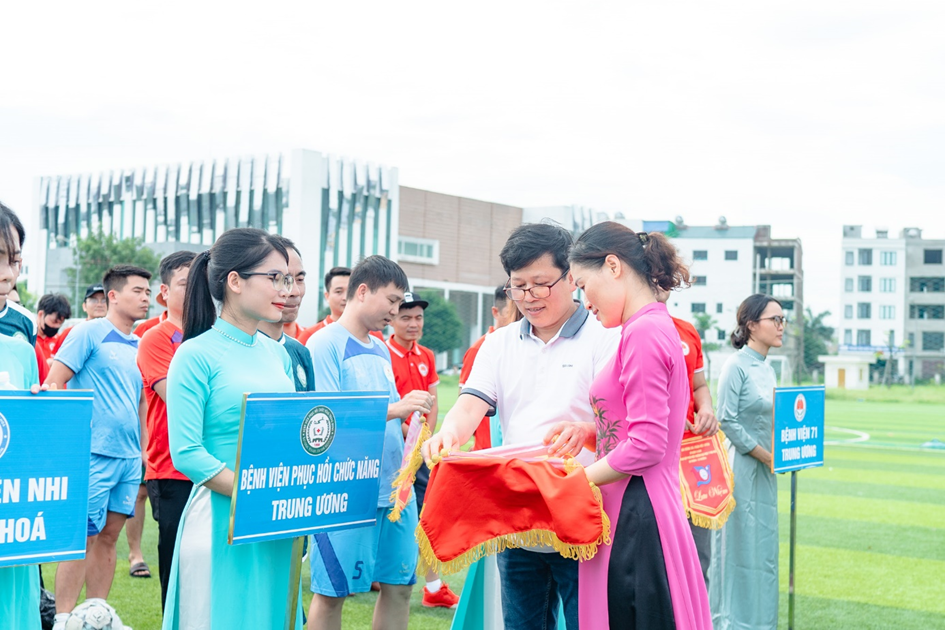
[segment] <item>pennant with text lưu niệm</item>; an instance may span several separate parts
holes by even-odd
[[[404,454],[401,466],[392,483],[393,490],[390,497],[393,506],[388,518],[391,522],[396,522],[400,519],[402,511],[408,503],[417,472],[423,461],[420,450],[422,445],[431,435],[428,425],[421,417],[419,413],[414,413],[405,438]]]
[[[600,490],[588,481],[583,467],[570,461],[565,467],[557,466],[546,458],[517,458],[483,455],[496,448],[445,458],[433,467],[417,531],[421,560],[418,571],[430,569],[441,574],[455,573],[486,555],[498,553],[509,547],[549,546],[565,557],[581,560],[593,558],[600,544],[610,544],[610,522],[603,509]]]
[[[733,475],[727,453],[723,445],[724,435],[720,432],[710,438],[693,434],[688,431],[683,436],[680,458],[680,480],[683,503],[687,515],[695,526],[710,529],[719,529],[724,525],[735,506],[735,501],[733,493],[734,483]]]

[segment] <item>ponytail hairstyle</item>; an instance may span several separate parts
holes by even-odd
[[[753,294],[744,300],[739,306],[736,317],[737,325],[735,329],[731,334],[730,339],[732,346],[736,349],[740,349],[747,345],[750,338],[750,331],[748,327],[750,323],[759,321],[764,311],[769,303],[774,302],[781,306],[780,301],[772,297],[761,294]]]
[[[584,232],[575,243],[569,257],[571,263],[597,269],[603,267],[607,255],[614,255],[646,281],[652,289],[659,288],[668,291],[689,285],[689,270],[680,258],[676,249],[662,233],[635,232],[631,229],[619,223],[609,221],[596,224]]]
[[[288,264],[288,253],[279,236],[254,228],[234,228],[223,233],[210,249],[199,254],[193,260],[188,278],[183,311],[183,329],[185,341],[198,336],[210,329],[217,316],[217,304],[224,305],[227,278],[231,272],[244,273],[250,272],[274,251],[279,252]]]

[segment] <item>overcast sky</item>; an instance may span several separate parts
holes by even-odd
[[[927,237],[945,238],[945,2],[882,2],[515,2],[428,2],[338,2],[326,3],[124,3],[5,3],[0,10],[0,198],[24,216],[31,215],[34,177],[307,148],[400,168],[400,184],[520,206],[575,204],[642,219],[670,219],[680,214],[689,225],[712,225],[723,214],[731,225],[772,224],[774,236],[803,238],[807,304],[817,311],[838,309],[841,225],[887,226],[895,234],[904,226],[923,226]]]

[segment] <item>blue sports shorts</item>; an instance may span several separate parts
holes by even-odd
[[[378,508],[377,513],[377,524],[373,526],[313,535],[310,557],[311,571],[311,592],[331,597],[344,597],[351,593],[369,592],[373,582],[396,585],[415,585],[418,554],[415,532],[418,522],[416,500],[405,507],[398,522],[392,524],[387,517],[390,507]]]
[[[108,512],[114,512],[132,517],[134,513],[136,499],[141,479],[141,458],[114,458],[91,453],[89,487],[88,536],[97,535],[104,528]]]

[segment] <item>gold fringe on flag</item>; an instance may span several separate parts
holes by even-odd
[[[518,548],[544,546],[551,547],[563,557],[580,561],[588,561],[595,556],[600,545],[611,545],[611,522],[604,509],[600,489],[592,482],[588,482],[594,497],[600,508],[601,533],[597,540],[588,544],[573,544],[562,542],[552,530],[537,529],[500,535],[476,545],[461,555],[448,561],[441,561],[436,555],[421,523],[417,525],[416,534],[421,560],[416,568],[419,576],[431,570],[441,575],[454,574],[467,568],[484,557],[500,553],[508,548]],[[574,465],[565,465],[572,470],[581,466],[576,461]]]
[[[406,464],[399,470],[392,483],[393,490],[390,496],[390,500],[393,504],[392,509],[387,518],[392,522],[398,522],[403,510],[409,502],[409,487],[413,485],[416,479],[416,474],[423,462],[421,451],[422,444],[432,436],[428,425],[420,419],[414,420],[422,423],[420,434],[409,454],[409,458],[405,458]]]

